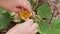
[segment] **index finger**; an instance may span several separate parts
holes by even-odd
[[[24,2],[24,3],[23,7],[29,11],[32,12],[32,9],[30,3],[26,0]]]

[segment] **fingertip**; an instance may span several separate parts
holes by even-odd
[[[32,19],[28,19],[25,21],[32,22],[34,21]]]
[[[37,25],[39,24],[35,23],[32,25],[37,28],[39,26]]]
[[[33,20],[32,19],[28,19],[28,21],[27,19],[25,23],[29,25],[32,25],[33,24]]]

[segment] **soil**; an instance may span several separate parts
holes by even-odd
[[[47,2],[49,5],[52,11],[52,15],[54,16],[51,17],[56,18],[60,18],[60,0],[39,0],[39,5],[44,4],[42,3]],[[17,24],[18,23],[16,23],[12,21],[7,27],[2,30],[0,30],[0,34],[4,34],[10,29]],[[36,9],[35,11],[37,12]],[[38,32],[37,34],[39,34]]]

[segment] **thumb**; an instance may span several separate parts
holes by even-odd
[[[26,24],[31,25],[33,24],[33,20],[31,19],[27,19],[25,22]]]

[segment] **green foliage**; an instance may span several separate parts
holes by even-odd
[[[38,18],[37,21],[35,18],[35,21],[38,25],[38,29],[40,34],[47,34],[49,30],[49,27],[48,20],[50,20],[51,15],[51,11],[47,3],[45,3],[37,9],[38,13],[38,14],[41,19],[39,22]],[[45,18],[47,19],[43,22],[40,21],[43,21],[43,19],[41,18]],[[46,22],[46,20],[47,20],[47,21]]]
[[[51,15],[51,11],[47,3],[45,3],[37,9],[38,13],[38,14],[42,20],[42,18],[50,19]]]
[[[51,23],[50,26],[51,24],[49,32],[46,34],[60,34],[60,18],[54,18]]]
[[[11,12],[9,11],[10,16],[14,16],[15,14],[15,12]]]
[[[49,24],[49,22],[51,15],[51,11],[47,3],[44,3],[43,5],[39,7],[37,11],[38,11],[38,14],[41,19],[41,20],[35,18],[35,21],[38,25],[38,29],[40,34],[60,34],[60,18],[58,18],[52,19],[51,24]],[[43,19],[41,18],[46,18],[48,20],[43,21]],[[42,21],[44,22],[41,22]]]
[[[33,11],[34,10],[37,8],[38,4],[38,0],[29,0],[30,3]]]
[[[47,34],[49,30],[49,25],[47,21],[42,22],[40,21],[38,20],[40,19],[35,18],[35,21],[38,25],[38,30],[40,34]]]
[[[56,18],[52,20],[51,27],[50,31],[52,31],[49,33],[54,34],[60,34],[60,18]]]
[[[11,17],[9,13],[5,10],[1,8],[0,9],[0,30],[7,27],[7,26],[10,22],[11,21]]]

